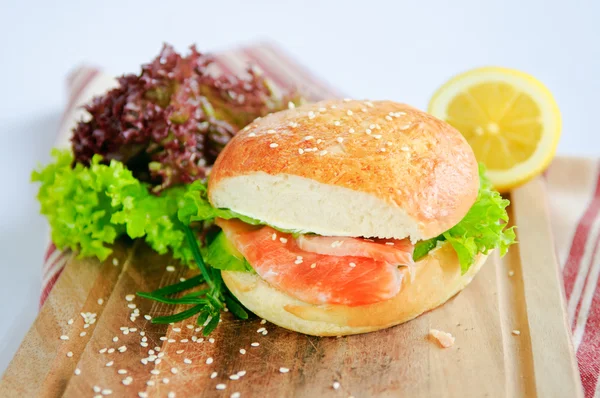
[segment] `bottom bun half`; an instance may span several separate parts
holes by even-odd
[[[325,305],[314,305],[298,300],[271,286],[256,274],[244,272],[222,271],[222,277],[227,286],[243,305],[258,316],[284,328],[309,335],[322,336],[336,336],[358,334],[379,330],[406,322],[444,303],[468,285],[488,257],[480,254],[466,273],[461,275],[460,265],[455,252],[449,244],[444,244],[417,262],[412,279],[404,267],[405,274],[400,292],[394,297],[388,300],[363,306]]]

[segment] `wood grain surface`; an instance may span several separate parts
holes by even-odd
[[[229,397],[237,391],[243,397],[575,397],[583,396],[565,317],[563,298],[550,230],[543,183],[538,179],[512,193],[511,219],[517,223],[519,244],[514,246],[506,257],[491,256],[471,285],[444,305],[408,323],[370,334],[337,338],[318,338],[287,331],[255,318],[240,322],[228,314],[208,341],[190,319],[175,325],[152,325],[143,315],[166,315],[182,309],[137,298],[130,302],[125,297],[138,291],[149,291],[191,276],[193,272],[179,267],[168,273],[169,257],[158,255],[141,244],[117,245],[113,256],[103,263],[72,258],[6,372],[0,385],[0,397],[80,397],[100,395],[122,397],[167,397],[170,392],[179,397]],[[456,337],[455,346],[444,350],[426,336],[430,328],[448,331]],[[97,321],[87,329],[83,328],[82,312],[96,313]],[[130,318],[132,303],[141,313],[133,322]],[[269,334],[256,333],[263,326]],[[224,384],[225,390],[217,390],[218,384]],[[290,372],[282,373],[279,368],[288,368]],[[61,335],[69,336],[69,340],[60,340]]]

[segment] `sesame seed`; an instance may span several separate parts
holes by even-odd
[[[367,112],[368,112],[367,108],[363,108],[365,107],[361,108],[361,111],[366,113]]]
[[[127,349],[128,348],[124,345],[120,347],[119,346],[118,351],[122,353],[126,351]]]
[[[341,137],[337,137],[336,141],[339,143],[341,143],[345,140]]]
[[[119,374],[126,374],[128,373],[127,370],[123,369],[120,369],[116,372]]]
[[[129,294],[125,296],[126,301],[129,301],[130,302],[134,300],[135,299],[135,295],[133,294]]]
[[[410,126],[410,124],[406,124],[408,125],[405,125],[401,127],[398,128],[401,130],[405,130],[409,128]]]
[[[262,327],[258,329],[257,332],[257,333],[261,333],[265,330],[267,330],[263,327]]]
[[[107,352],[110,354],[114,353],[115,351],[115,349],[113,348],[109,348]]]
[[[167,396],[169,398],[175,398],[176,396],[175,392],[172,391],[168,393]]]
[[[276,143],[271,143],[269,146],[272,148],[274,148],[278,147],[278,144]]]
[[[101,388],[98,386],[93,386],[92,388],[94,392],[98,393],[101,392]]]
[[[288,109],[293,109],[295,108],[295,104],[291,101],[289,101],[288,104]]]
[[[154,369],[150,371],[151,374],[156,375],[160,374],[160,371],[158,369]]]
[[[322,142],[322,139],[317,139],[316,143],[319,144]]]
[[[191,364],[192,362],[190,359],[186,358],[182,361],[187,364]]]
[[[388,146],[392,146],[392,142],[391,141],[387,141],[386,144]]]
[[[320,155],[323,156],[327,154],[329,152],[326,150],[322,150],[321,152],[320,150]]]
[[[85,331],[81,331],[83,332],[80,332],[79,336],[82,337],[86,335],[87,333]]]
[[[260,345],[258,342],[254,342],[250,344],[252,345],[250,346],[257,347]]]
[[[348,116],[352,116],[353,114],[352,110],[347,110],[347,114]]]
[[[157,354],[157,358],[161,358],[166,354],[163,352],[161,352]]]
[[[369,101],[365,101],[365,103],[367,106],[372,108],[373,107],[375,106]]]
[[[161,336],[159,339],[159,340],[164,341],[168,340],[167,339],[167,337],[165,336]]]
[[[318,110],[320,111],[318,112],[324,112],[328,110],[324,107],[320,107]]]
[[[391,121],[393,120],[391,116],[387,115],[385,117],[386,120]]]
[[[254,137],[257,135],[253,132],[251,133],[250,134],[249,132],[248,137]]]
[[[262,333],[263,336],[268,334],[268,331],[266,330],[265,329]]]
[[[61,335],[60,338],[62,340],[69,340],[69,337],[66,335]]]
[[[166,271],[170,272],[174,272],[175,271],[175,267],[171,265],[170,265],[166,267]]]
[[[240,370],[242,371],[238,371],[237,374],[238,376],[242,377],[246,375],[246,371],[244,370]]]
[[[351,263],[350,261],[349,266],[352,268],[356,267],[356,264],[352,262]]]
[[[104,301],[104,299],[100,298],[97,300],[98,305],[103,305]]]
[[[349,102],[352,100],[349,98],[344,98],[343,101],[345,102]]]
[[[74,320],[73,319],[69,319],[67,323],[68,325],[72,325],[74,322]]]
[[[275,241],[277,237],[277,234],[275,233],[273,233],[271,237],[272,240]]]
[[[409,151],[409,147],[407,146],[402,146],[400,149],[405,152]]]
[[[275,134],[276,132],[277,131],[273,129],[269,129],[268,131],[267,129],[267,134]]]
[[[132,383],[133,379],[131,376],[128,376],[122,380],[122,384],[128,386],[126,385],[130,385]]]
[[[206,364],[211,364],[213,363],[213,359],[214,358],[210,357],[206,359]]]
[[[164,384],[168,384],[170,380],[168,379],[170,378],[166,378],[166,377],[162,379],[162,383]]]
[[[279,371],[281,372],[279,373],[288,373],[289,371],[289,369],[284,367],[280,367]]]
[[[149,315],[147,314],[143,316],[145,317],[144,318],[147,320],[151,320],[153,318]]]
[[[301,259],[297,259],[293,262],[296,264],[300,264],[304,261]]]
[[[246,354],[246,350],[242,348],[242,349],[239,350],[240,354],[245,355]]]
[[[113,342],[117,342],[119,340],[117,336],[113,337],[112,340]]]
[[[148,359],[144,358],[143,357],[140,361],[143,365],[147,365],[148,363]]]
[[[119,264],[119,262],[117,258],[113,258],[112,260],[112,264],[115,266],[118,266]]]
[[[341,122],[340,124],[340,121],[334,121],[334,125],[336,126],[340,126]]]
[[[313,111],[309,111],[308,114],[309,119],[313,119],[315,117],[315,113]]]
[[[509,270],[508,272],[508,276],[510,277],[514,276],[514,272],[513,270]]]
[[[76,375],[80,375],[81,374],[81,370],[78,368],[77,367],[74,371],[75,376]]]
[[[138,396],[141,398],[147,398],[148,396],[149,395],[145,392],[138,392]]]
[[[372,132],[373,131],[369,128],[366,129],[366,134],[370,135]]]
[[[376,139],[379,139],[383,136],[381,135],[377,134],[372,136]]]
[[[309,135],[307,136],[305,136],[304,139],[306,141],[311,140],[315,137]]]
[[[177,349],[176,354],[180,354],[184,352],[186,350],[181,349],[179,350],[178,351]]]
[[[385,244],[390,246],[394,246],[395,245],[394,242],[386,242]]]
[[[103,389],[101,393],[106,396],[106,395],[110,395],[112,394],[112,390],[108,389]]]
[[[172,374],[176,374],[178,373],[178,369],[174,367],[172,367],[170,371],[171,371]]]
[[[174,343],[177,341],[174,339],[168,339],[167,342],[170,343]]]
[[[234,375],[230,375],[229,378],[229,379],[234,380],[239,380],[240,377],[236,374],[232,374]]]
[[[310,268],[314,268],[312,269],[316,268],[317,264],[316,263],[312,263],[310,266]]]
[[[101,354],[106,352],[107,350],[107,348],[103,348],[99,350],[99,354],[100,352]]]
[[[136,308],[136,304],[132,303],[128,304],[128,306],[130,309],[134,309]]]
[[[370,124],[369,127],[371,129],[375,129],[376,127],[376,125],[374,124]]]
[[[149,386],[153,386],[155,385],[155,381],[153,380],[149,380],[145,383]]]
[[[213,379],[217,377],[218,373],[216,372],[212,372],[210,376],[211,379]]]
[[[190,341],[186,338],[187,339],[181,339],[180,342],[182,343],[186,343]]]
[[[301,156],[304,152],[305,151],[301,148],[299,148],[298,151]]]
[[[215,341],[215,339],[213,338],[209,338],[209,343],[213,344]]]
[[[147,342],[148,338],[145,336],[143,336],[141,340],[143,342]]]
[[[340,387],[340,383],[336,381],[333,384],[333,388],[334,390],[338,390]]]
[[[175,332],[181,332],[181,328],[177,327],[174,327],[172,330]]]
[[[288,240],[285,238],[282,237],[278,240],[280,240],[280,242],[285,244],[285,242],[286,244]]]
[[[515,335],[519,335],[521,334],[520,330],[516,330],[516,329],[512,331],[512,334]]]
[[[382,152],[386,152],[386,148],[381,148],[380,151]]]
[[[67,352],[66,356],[70,358],[71,357],[73,357],[73,353],[74,352],[71,351]]]
[[[231,394],[230,398],[239,398],[241,397],[241,393],[239,392],[233,392],[235,393]]]
[[[262,319],[260,323],[261,324],[266,324],[267,321],[264,319]]]
[[[107,367],[111,367],[114,363],[114,361],[110,361],[106,363],[105,366]]]
[[[216,386],[217,391],[218,390],[224,390],[226,389],[226,385],[222,383],[218,384]]]

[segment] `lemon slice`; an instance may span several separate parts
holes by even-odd
[[[437,90],[430,102],[428,111],[433,115],[446,121],[460,131],[472,147],[478,161],[483,162],[488,170],[488,176],[496,189],[504,192],[524,183],[539,174],[547,167],[554,156],[561,132],[561,118],[559,109],[550,91],[540,82],[530,75],[519,71],[497,67],[485,67],[471,70],[454,77]]]

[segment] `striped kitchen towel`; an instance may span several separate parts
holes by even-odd
[[[562,269],[569,320],[572,326],[573,340],[586,397],[600,398],[600,384],[597,379],[600,372],[600,288],[599,284],[600,264],[600,161],[591,159],[557,157],[545,174],[557,254]],[[275,46],[267,43],[223,53],[218,56],[218,67],[222,70],[243,74],[247,65],[251,64],[260,69],[279,87],[297,86],[308,100],[339,97],[340,93],[317,78]],[[73,72],[68,80],[70,98],[61,123],[56,146],[63,147],[68,145],[71,130],[86,112],[80,106],[115,85],[115,80],[96,69],[84,67]],[[43,271],[43,287],[41,303],[45,300],[64,267],[67,257],[50,244],[46,253]]]

